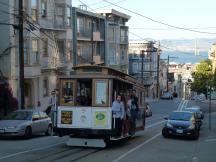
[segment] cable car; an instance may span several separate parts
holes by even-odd
[[[130,136],[127,131],[125,136],[120,136],[116,137],[115,132],[115,118],[113,121],[112,104],[118,94],[124,95],[126,97],[130,94],[132,90],[135,91],[138,101],[139,108],[137,112],[136,121],[136,131],[145,129],[145,110],[144,112],[145,105],[145,87],[138,80],[127,74],[111,68],[102,66],[92,65],[81,65],[74,67],[74,73],[69,76],[62,76],[58,78],[59,91],[58,96],[58,102],[56,109],[56,119],[54,125],[54,131],[60,136],[69,135],[69,139],[66,145],[73,146],[102,147],[106,147],[109,142],[113,140],[120,140]],[[130,128],[130,122],[126,122],[126,126]],[[130,121],[130,117],[126,120]]]

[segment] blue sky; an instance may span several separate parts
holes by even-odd
[[[161,22],[175,26],[186,28],[191,28],[195,30],[213,33],[216,33],[216,0],[108,0],[108,1],[127,9],[138,13],[142,15]],[[108,6],[106,5],[111,5],[103,0],[72,0],[72,5],[75,7],[83,3],[87,5],[92,9],[94,9],[105,6],[107,7],[101,9],[113,8],[117,10],[127,14],[131,16],[131,18],[127,24],[130,29],[130,34],[129,32],[130,39],[141,39],[136,36],[131,33],[133,33],[143,38],[151,38],[155,40],[168,39],[177,39],[182,38],[186,39],[207,38],[216,38],[216,34],[203,34],[187,31],[171,28],[167,26],[153,22],[149,20],[130,12],[116,6]]]

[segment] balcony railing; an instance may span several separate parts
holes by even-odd
[[[102,33],[99,31],[94,31],[92,34],[92,31],[78,31],[77,34],[78,39],[84,38],[87,39],[91,39],[93,35],[93,41],[100,41],[104,39],[103,33]]]

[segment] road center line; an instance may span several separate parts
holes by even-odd
[[[53,147],[59,145],[63,144],[64,143],[66,142],[61,142],[59,143],[58,143],[44,147],[33,149],[20,152],[19,152],[12,154],[1,157],[0,156],[0,160],[13,157],[14,156],[21,155],[22,154],[31,152],[36,151],[42,150]]]
[[[180,109],[184,101],[181,101],[177,108],[177,110],[181,110]]]
[[[155,123],[154,123],[150,125],[146,126],[146,129],[153,127],[160,124],[166,122],[164,121],[160,121]]]
[[[157,134],[146,141],[132,149],[122,155],[116,159],[111,162],[117,162],[129,155],[131,153],[135,151],[143,146],[147,144],[158,137],[159,136],[161,135],[161,132]]]

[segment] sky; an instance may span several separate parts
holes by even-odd
[[[72,6],[77,7],[78,5],[85,4],[89,7],[89,10],[104,9],[110,9],[112,8],[119,11],[131,16],[131,18],[127,24],[129,27],[129,36],[130,40],[139,40],[147,38],[150,38],[154,40],[171,39],[186,39],[209,38],[216,38],[216,0],[107,0],[108,2],[104,0],[72,0]],[[195,30],[200,32],[195,32],[178,29],[169,26],[174,26],[178,28],[188,28],[191,30]],[[207,32],[210,34],[204,33],[198,33],[201,32]],[[110,3],[114,3],[116,5],[111,5]],[[168,26],[162,24],[168,24]]]

